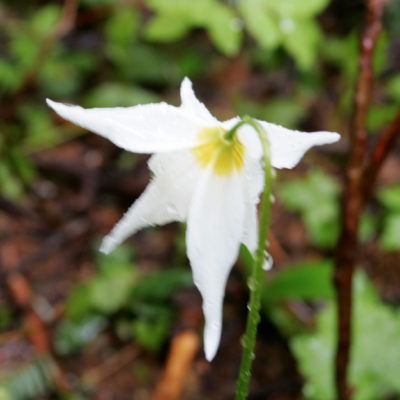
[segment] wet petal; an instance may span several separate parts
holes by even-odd
[[[203,103],[199,101],[196,97],[192,87],[192,83],[189,78],[185,77],[182,82],[180,91],[182,103],[181,108],[192,115],[194,115],[203,120],[206,125],[219,125],[219,121],[214,118]]]
[[[182,221],[186,219],[189,206],[200,171],[189,152],[185,151],[180,152],[162,153],[153,156],[149,161],[149,166],[155,176],[143,193],[104,239],[101,246],[101,251],[107,254],[111,252],[126,239],[144,227],[165,224],[174,221]]]
[[[203,126],[201,120],[180,108],[163,103],[139,105],[131,107],[97,108],[85,109],[79,106],[67,105],[47,99],[48,105],[56,111],[63,118],[107,138],[120,147],[129,151],[141,153],[166,152],[193,147],[196,143],[196,136]]]
[[[212,360],[217,350],[220,341],[222,322],[222,312],[224,293],[227,279],[230,271],[238,256],[240,242],[242,237],[245,212],[244,183],[244,175],[236,173],[224,177],[213,175],[210,168],[202,176],[191,203],[188,216],[186,238],[188,255],[193,272],[194,281],[203,298],[203,310],[205,318],[204,343],[206,358]]]
[[[266,131],[271,144],[271,163],[274,168],[293,168],[300,160],[307,151],[313,146],[333,143],[339,140],[340,136],[338,133],[325,131],[313,132],[308,133],[295,130],[291,130],[278,125],[262,121],[258,121]]]

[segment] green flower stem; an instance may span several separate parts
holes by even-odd
[[[236,391],[236,400],[246,400],[248,393],[251,374],[251,367],[254,356],[254,350],[256,339],[257,329],[260,319],[260,314],[263,278],[264,273],[263,266],[265,258],[265,254],[268,244],[267,236],[269,225],[272,182],[272,173],[270,161],[270,147],[267,135],[263,128],[253,119],[249,117],[245,117],[236,125],[236,129],[243,124],[247,124],[254,128],[258,135],[262,144],[265,181],[264,191],[262,196],[262,200],[259,227],[258,247],[253,257],[253,266],[251,274],[248,281],[248,285],[250,292],[250,297],[248,305],[249,309],[246,326],[246,331],[242,339],[243,351],[238,381]]]

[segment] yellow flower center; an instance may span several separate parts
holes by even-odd
[[[197,147],[193,148],[192,152],[196,160],[202,168],[205,168],[212,164],[213,170],[216,175],[230,175],[234,170],[239,171],[243,168],[245,148],[236,135],[234,135],[232,139],[225,139],[226,130],[220,127],[209,127],[201,130],[198,135],[197,138],[200,143]]]

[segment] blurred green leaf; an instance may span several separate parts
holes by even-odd
[[[156,271],[142,277],[139,285],[136,286],[133,293],[133,298],[137,300],[149,300],[153,302],[160,302],[164,301],[174,293],[178,288],[191,286],[193,281],[189,270],[180,268],[172,268],[164,270]]]
[[[386,82],[386,90],[389,95],[395,100],[400,103],[400,74],[397,74],[393,76]]]
[[[233,56],[237,54],[240,48],[242,37],[241,25],[232,9],[227,6],[222,4],[217,4],[208,16],[207,25],[207,30],[215,46],[223,53],[229,56]]]
[[[33,64],[38,55],[39,51],[39,43],[34,36],[28,34],[22,31],[14,34],[9,44],[9,48],[11,53],[14,57],[16,61],[17,68],[21,68],[27,70],[32,67]]]
[[[61,9],[59,5],[54,3],[52,4],[48,4],[44,6],[39,9],[31,16],[29,21],[31,30],[32,30],[33,34],[37,36],[37,38],[42,39],[54,32],[58,21],[61,15]]]
[[[184,37],[190,29],[191,27],[189,23],[179,15],[170,14],[164,13],[166,14],[157,15],[153,17],[147,25],[144,31],[145,37],[149,40],[163,42],[170,42],[178,40]]]
[[[387,63],[387,61],[389,40],[387,32],[384,29],[378,37],[377,41],[373,55],[373,69],[375,76],[381,75]]]
[[[300,18],[309,17],[314,16],[324,10],[329,3],[329,0],[305,0],[301,1],[293,0],[282,0],[278,2],[271,0],[263,0],[270,5],[283,16],[289,15]]]
[[[391,121],[395,116],[398,110],[399,106],[395,104],[387,104],[383,105],[374,105],[370,106],[369,111],[367,117],[367,128],[371,131],[375,131],[383,127]]]
[[[96,310],[108,314],[116,311],[124,305],[129,297],[133,285],[136,279],[136,275],[130,265],[120,265],[107,269],[103,269],[102,273],[97,276],[92,282],[90,289],[90,293],[91,301]]]
[[[400,314],[398,310],[394,310],[380,301],[364,274],[357,272],[355,279],[353,322],[353,344],[350,371],[350,384],[356,388],[351,400],[383,399],[392,394],[400,395],[400,382],[398,378],[398,367],[400,360]],[[317,318],[317,329],[315,333],[296,336],[291,339],[291,346],[297,359],[300,370],[307,380],[304,389],[304,395],[308,398],[318,400],[331,400],[335,399],[333,379],[333,362],[336,337],[336,309],[332,300],[319,314]]]
[[[247,0],[245,1],[240,1],[239,8],[243,16],[246,23],[246,28],[257,41],[260,46],[266,49],[273,49],[281,42],[281,33],[279,29],[278,22],[273,16],[268,13],[265,7],[263,0]]]
[[[315,61],[317,52],[318,46],[322,39],[322,34],[319,27],[316,22],[311,19],[297,20],[293,21],[289,19],[281,21],[281,29],[283,32],[282,40],[285,48],[293,57],[296,61],[299,67],[304,70],[311,68]]]
[[[142,89],[136,86],[127,86],[126,84],[114,82],[106,82],[96,87],[87,93],[84,99],[84,103],[89,107],[112,107],[133,106],[133,105],[150,103],[159,101],[159,98],[154,94],[144,89]]]
[[[9,165],[4,161],[0,160],[0,191],[4,196],[13,200],[18,200],[22,196],[23,192],[23,186],[21,182],[15,175],[11,170]]]
[[[45,104],[41,105],[21,104],[19,107],[18,112],[24,124],[25,129],[24,132],[24,138],[20,146],[26,151],[34,152],[35,151],[50,147],[55,144],[67,139],[66,137],[62,137],[57,129],[53,124],[51,110],[46,107]]]
[[[311,242],[318,246],[331,248],[335,245],[339,231],[339,224],[338,220],[339,216],[338,193],[339,188],[337,182],[328,175],[319,170],[312,170],[305,178],[281,183],[279,189],[279,196],[284,205],[290,210],[300,212],[303,221],[306,227]]]
[[[361,218],[359,228],[359,235],[360,241],[365,242],[372,238],[375,234],[377,229],[377,224],[378,222],[376,216],[371,214],[367,212],[364,212]]]
[[[27,184],[31,184],[35,178],[36,174],[35,170],[33,166],[26,156],[23,155],[20,150],[16,148],[9,149],[9,158],[18,176],[21,181]]]
[[[377,196],[380,202],[386,207],[390,210],[398,212],[400,212],[400,185],[398,184],[396,185],[390,186],[379,189],[377,193]]]
[[[22,75],[18,68],[10,62],[4,60],[0,60],[0,95],[9,91],[13,91],[17,89],[20,83],[21,83]]]
[[[205,0],[193,2],[178,0],[147,0],[148,5],[157,13],[149,22],[144,30],[145,37],[150,40],[161,42],[171,42],[182,38],[193,28],[202,28],[206,29],[211,39],[217,48],[226,55],[234,56],[238,52],[242,37],[241,28],[236,19],[235,14],[232,8],[215,0]]]
[[[54,338],[54,345],[56,350],[59,355],[67,355],[75,352],[81,349],[86,344],[95,338],[107,325],[107,319],[103,316],[91,314],[93,315],[87,315],[78,322],[73,322],[69,320],[63,320],[57,327]],[[105,293],[106,297],[109,293]]]
[[[90,287],[90,283],[85,283],[77,286],[73,288],[70,292],[66,305],[66,309],[65,313],[67,317],[73,321],[77,322],[85,317],[93,309],[92,305],[92,301]]]
[[[380,238],[380,244],[384,250],[389,251],[393,251],[400,250],[400,212],[396,213],[392,213],[387,215],[384,219],[383,227],[383,231]]]
[[[54,376],[52,372],[54,368],[54,363],[50,358],[44,357],[36,359],[20,368],[13,370],[0,370],[0,400],[33,400],[45,397],[52,389]]]
[[[157,352],[165,341],[168,335],[170,329],[171,321],[167,319],[159,319],[154,321],[138,320],[134,321],[132,326],[134,339],[141,345],[148,350],[152,352]]]
[[[310,260],[288,266],[275,272],[273,276],[265,285],[263,292],[263,300],[266,302],[274,302],[282,300],[296,300],[294,299],[311,300],[328,299],[334,297],[334,289],[332,285],[332,272],[333,264],[331,260]]]
[[[2,304],[0,307],[0,331],[4,331],[4,330],[8,329],[13,321],[13,315],[10,307],[6,304]]]
[[[295,128],[300,120],[305,116],[307,109],[295,99],[291,98],[274,98],[265,103],[251,101],[247,99],[238,99],[236,102],[235,107],[238,114],[248,114],[260,119],[265,120],[290,128]]]
[[[106,39],[114,44],[123,45],[128,45],[132,43],[136,38],[137,32],[139,25],[139,17],[135,9],[123,9],[115,11],[107,21],[105,28]]]
[[[278,2],[273,0],[242,0],[239,4],[239,8],[246,22],[246,27],[261,46],[271,50],[279,45],[283,45],[287,52],[292,55],[301,69],[305,70],[310,68],[314,63],[318,46],[322,38],[322,34],[317,23],[312,17],[323,10],[328,4],[329,0],[307,0],[303,1],[283,0]]]

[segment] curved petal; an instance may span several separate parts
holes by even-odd
[[[219,345],[221,333],[223,300],[226,283],[229,273],[238,256],[240,242],[242,237],[245,212],[244,187],[244,175],[235,173],[228,177],[214,176],[209,168],[201,178],[190,206],[188,217],[186,239],[188,256],[192,267],[195,284],[198,288],[203,298],[203,310],[205,318],[204,343],[206,357],[209,361],[213,359]]]
[[[185,149],[196,145],[196,135],[204,126],[201,120],[182,109],[163,103],[155,103],[130,107],[98,108],[85,109],[81,107],[59,103],[47,99],[47,104],[62,117],[82,127],[92,131],[110,140],[118,146],[129,151],[143,153],[164,152]]]
[[[120,244],[126,239],[144,227],[159,224],[165,224],[174,221],[174,217],[169,213],[163,198],[162,186],[154,179],[147,187],[143,193],[133,204],[118,223],[114,227],[110,233],[103,239],[100,249],[100,251],[106,254],[110,253]]]
[[[324,131],[310,133],[287,129],[281,126],[263,121],[258,121],[266,131],[271,144],[271,163],[274,168],[292,168],[298,163],[308,149],[309,150],[313,146],[333,143],[339,140],[341,136],[337,133]]]
[[[205,105],[198,100],[195,95],[192,87],[192,83],[189,78],[185,77],[181,85],[180,92],[182,103],[181,108],[187,112],[191,114],[196,116],[204,121],[204,123],[214,125],[220,122],[215,118],[212,115],[208,110]]]
[[[157,154],[150,158],[149,162],[149,166],[155,176],[143,193],[130,208],[107,236],[103,240],[100,250],[105,253],[110,253],[121,243],[127,238],[143,228],[149,226],[165,224],[174,221],[182,221],[186,219],[189,206],[200,171],[189,152],[185,151],[165,153]]]

